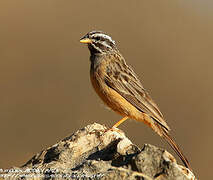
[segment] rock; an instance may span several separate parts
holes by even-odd
[[[175,159],[171,154],[164,150],[154,146],[146,144],[141,150],[135,145],[125,136],[124,132],[116,128],[114,129],[109,129],[101,124],[94,123],[81,129],[52,146],[42,151],[36,155],[20,168],[12,168],[8,170],[0,169],[0,178],[5,179],[64,179],[97,179],[101,180],[114,179],[120,180],[124,179],[137,180],[135,179],[152,180],[191,180],[195,178],[191,171],[184,167],[177,164]]]

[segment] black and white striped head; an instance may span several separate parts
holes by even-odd
[[[91,54],[96,53],[106,53],[108,52],[117,50],[115,43],[115,41],[108,35],[101,31],[92,31],[88,33],[83,37],[80,40],[81,43],[85,43],[88,44],[88,47],[91,53]]]

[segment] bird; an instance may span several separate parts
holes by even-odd
[[[122,123],[128,119],[133,119],[140,122],[144,123],[154,130],[159,136],[163,137],[166,141],[172,148],[177,154],[188,169],[192,170],[188,160],[182,152],[177,144],[170,134],[169,135],[170,128],[167,124],[161,112],[158,107],[142,84],[138,77],[131,67],[127,64],[124,58],[118,49],[114,40],[107,34],[102,31],[90,31],[80,39],[80,43],[86,43],[90,52],[90,78],[92,85],[98,96],[102,99],[105,104],[117,113],[124,117],[111,128],[116,128]]]

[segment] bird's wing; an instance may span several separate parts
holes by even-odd
[[[141,83],[134,72],[130,67],[126,65],[125,61],[123,59],[122,63],[122,67],[119,63],[115,62],[117,61],[109,63],[106,70],[105,82],[107,85],[118,93],[134,106],[140,111],[145,113],[162,126],[168,130],[170,130],[170,129],[164,119],[162,114],[157,106],[143,87]]]

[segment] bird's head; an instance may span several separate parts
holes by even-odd
[[[111,51],[115,51],[117,50],[115,42],[110,36],[101,31],[91,31],[81,38],[80,41],[81,43],[85,43],[88,44],[88,47],[91,53],[91,54],[96,53],[106,53]]]

